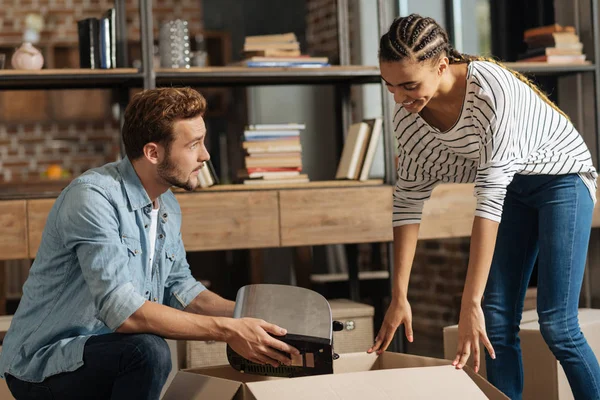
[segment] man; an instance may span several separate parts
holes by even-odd
[[[238,353],[252,361],[275,366],[292,362],[284,353],[298,354],[297,350],[268,334],[283,336],[286,330],[261,320],[232,318],[234,304],[209,291],[191,276],[180,234],[181,212],[175,197],[168,189],[173,185],[190,191],[198,186],[198,172],[209,158],[204,142],[206,131],[203,117],[206,107],[205,99],[193,89],[164,88],[144,91],[134,96],[126,111],[122,134],[127,158],[89,171],[74,180],[58,197],[48,217],[37,256],[23,289],[23,297],[5,339],[0,359],[0,370],[14,396],[20,399],[92,399],[157,399],[171,369],[169,348],[163,338],[225,341]]]

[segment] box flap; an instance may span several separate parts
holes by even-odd
[[[348,353],[340,354],[339,358],[333,362],[333,366],[334,374],[356,372],[375,370],[379,369],[379,358],[376,353],[369,354],[365,352],[361,352],[357,353]]]
[[[494,400],[510,400],[508,396],[507,396],[499,390],[489,382],[482,376],[474,372],[475,371],[468,366],[464,366],[465,371],[473,381],[479,388],[489,399]]]
[[[486,396],[466,373],[451,366],[396,369],[317,376],[268,382],[247,383],[247,387],[257,400],[278,400],[284,398],[288,400],[321,399],[325,400],[336,399],[361,400],[365,399],[374,400],[387,400],[401,397],[411,399],[418,398],[470,400],[487,399]]]
[[[340,358],[334,361],[334,373],[338,374],[342,373],[359,372],[373,370],[387,369],[408,368],[449,365],[452,363],[449,360],[439,359],[400,353],[386,352],[379,356],[375,353],[358,352],[354,353],[348,353],[340,354]]]
[[[447,360],[414,355],[408,354],[388,352],[384,352],[380,357],[379,369],[406,368],[414,368],[421,367],[440,366],[451,365],[451,361]]]
[[[179,400],[183,399],[196,400],[206,399],[223,400],[231,400],[239,390],[242,383],[230,380],[202,375],[196,373],[185,371],[179,371],[172,382],[165,394],[162,400]]]

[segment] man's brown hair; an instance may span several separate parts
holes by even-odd
[[[204,115],[207,106],[205,98],[195,90],[187,88],[162,88],[145,90],[133,96],[125,111],[124,122],[122,130],[122,136],[126,154],[131,161],[143,156],[143,149],[146,144],[152,142],[162,144],[168,152],[174,139],[173,132],[173,125],[177,120],[189,119]]]

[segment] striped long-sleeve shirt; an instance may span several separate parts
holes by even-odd
[[[527,85],[519,80],[509,71],[493,63],[473,60],[468,66],[466,95],[459,119],[449,131],[442,132],[431,126],[417,113],[410,113],[400,105],[396,106],[393,121],[398,149],[398,180],[394,191],[393,226],[397,226],[420,222],[424,202],[438,183],[475,183],[475,194],[477,201],[475,215],[500,222],[507,187],[515,174],[550,175],[578,173],[590,191],[591,197],[595,199],[597,174],[593,165],[590,153],[581,136],[568,119],[564,117],[543,100]]]

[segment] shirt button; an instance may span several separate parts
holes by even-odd
[[[167,218],[168,214],[167,216],[167,213],[164,213],[163,216],[163,218]]]
[[[145,224],[144,227],[145,228],[147,229],[148,228],[148,224]]]
[[[156,296],[154,299],[154,302],[157,302],[158,300]]]
[[[163,233],[162,235],[161,233],[159,236],[160,239],[163,239],[164,237]]]

